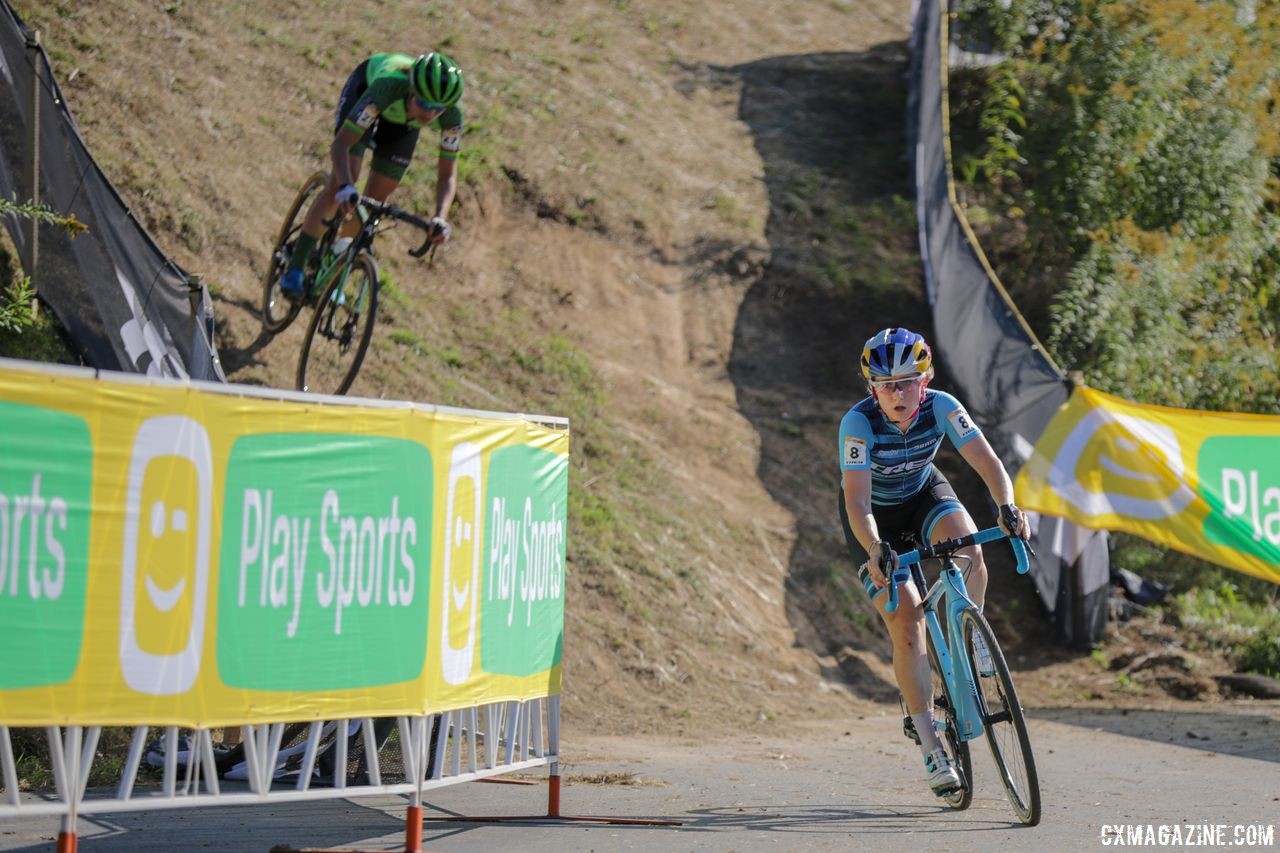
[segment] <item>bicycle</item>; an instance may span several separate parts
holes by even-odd
[[[898,603],[898,584],[911,581],[911,566],[929,557],[943,561],[942,573],[928,590],[921,589],[929,660],[933,678],[935,717],[944,747],[959,773],[961,786],[940,796],[955,810],[968,809],[974,793],[969,742],[985,734],[1010,803],[1022,823],[1034,827],[1042,817],[1038,777],[1023,712],[1005,658],[987,621],[967,594],[963,572],[956,562],[967,559],[955,553],[963,548],[1008,538],[1014,551],[1020,575],[1028,570],[1026,543],[995,527],[900,554],[889,588],[888,612],[895,611]],[[985,641],[995,672],[991,676],[974,677],[978,670],[974,639],[978,635]],[[919,742],[909,716],[904,719],[904,734]],[[940,602],[945,597],[945,633],[938,613]],[[953,649],[962,649],[965,654],[951,654]]]
[[[382,226],[384,218],[407,223],[424,230],[426,236],[421,247],[409,250],[411,257],[432,259],[434,228],[430,223],[399,208],[363,195],[359,197],[355,209],[360,221],[359,232],[344,245],[340,239],[341,217],[330,219],[304,272],[304,299],[290,301],[280,289],[279,280],[288,263],[307,210],[316,194],[327,185],[327,174],[318,171],[305,181],[291,206],[280,231],[263,282],[264,289],[262,315],[263,329],[274,336],[289,326],[305,305],[315,306],[303,341],[295,381],[297,390],[342,395],[351,387],[367,351],[375,323],[380,282],[378,266],[372,248],[375,237],[390,226]]]

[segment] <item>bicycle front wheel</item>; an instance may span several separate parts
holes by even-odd
[[[346,393],[356,377],[372,337],[376,314],[378,287],[378,270],[374,259],[366,253],[360,253],[351,263],[339,265],[318,300],[305,336],[297,371],[296,386],[299,391],[339,395]]]
[[[961,634],[972,671],[979,675],[978,656],[974,649],[975,637],[981,636],[989,651],[995,671],[993,675],[976,677],[979,704],[987,739],[1009,801],[1022,823],[1033,826],[1039,823],[1041,815],[1041,802],[1038,778],[1024,715],[1004,656],[987,621],[976,609],[969,608],[961,614]]]
[[[285,329],[297,316],[301,308],[301,301],[291,301],[284,296],[279,286],[279,280],[288,265],[294,244],[305,220],[306,213],[315,197],[327,184],[327,176],[322,172],[317,172],[306,181],[295,198],[286,216],[271,255],[263,280],[262,324],[269,334],[276,334]]]
[[[971,756],[968,742],[961,739],[958,729],[955,712],[935,648],[932,634],[926,631],[927,649],[931,672],[933,700],[935,719],[941,726],[940,736],[948,755],[960,773],[961,787],[941,797],[948,806],[959,811],[968,808],[972,800],[972,779]]]

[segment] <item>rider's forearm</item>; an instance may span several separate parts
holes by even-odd
[[[960,448],[961,455],[981,478],[997,506],[1013,503],[1013,485],[1001,461],[984,437],[980,436]]]
[[[455,197],[457,184],[456,169],[447,169],[441,168],[439,172],[436,188],[436,206],[434,215],[447,220],[449,211]]]
[[[853,489],[845,486],[845,500],[847,517],[851,530],[861,546],[869,555],[875,542],[879,540],[878,526],[875,521],[869,501],[866,497],[855,494]]]
[[[986,465],[981,467],[978,471],[997,507],[1013,502],[1014,496],[1012,483],[1002,463],[993,455],[991,461]]]
[[[870,513],[860,514],[850,516],[851,528],[866,553],[871,556],[873,546],[880,540],[876,523]]]
[[[351,147],[356,140],[344,129],[337,134],[331,145],[329,155],[337,187],[355,183],[351,170]]]

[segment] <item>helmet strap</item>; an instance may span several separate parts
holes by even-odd
[[[907,419],[909,423],[914,420],[918,415],[922,406],[930,379],[927,373],[920,384],[920,390],[916,408]]]

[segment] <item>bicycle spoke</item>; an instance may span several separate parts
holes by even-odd
[[[361,253],[349,266],[338,268],[319,299],[304,342],[297,375],[298,390],[329,394],[344,394],[350,387],[359,369],[371,338],[376,312],[377,284],[377,267],[369,256]]]
[[[1041,808],[1038,778],[1024,717],[1007,664],[986,620],[976,610],[970,609],[961,615],[961,634],[971,667],[977,672],[978,658],[974,646],[974,637],[980,635],[985,643],[995,666],[995,674],[977,678],[979,705],[989,745],[1009,801],[1023,823],[1033,826],[1040,821]]]
[[[268,333],[277,334],[288,326],[300,312],[301,304],[287,299],[280,288],[279,280],[288,265],[294,244],[301,230],[303,221],[310,204],[327,182],[322,172],[309,177],[295,198],[287,214],[273,250],[263,280],[262,323]]]

